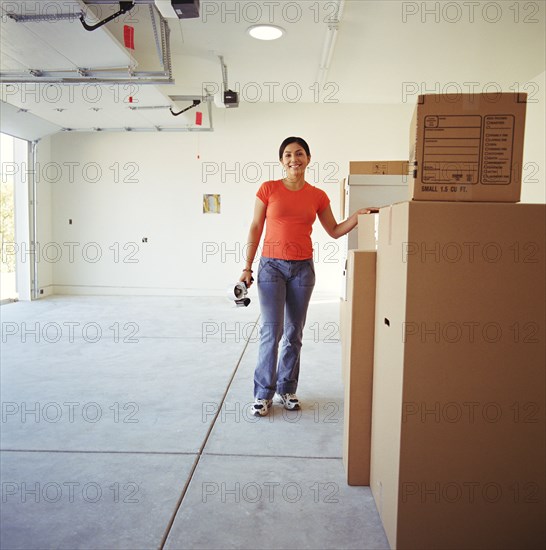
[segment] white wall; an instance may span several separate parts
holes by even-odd
[[[545,106],[546,100],[546,71],[542,73],[522,87],[521,91],[528,93],[528,100],[526,118],[526,127],[524,147],[524,160],[521,202],[540,203],[546,203],[546,110]]]
[[[52,235],[51,260],[56,249],[62,251],[59,260],[51,263],[55,293],[119,293],[174,294],[221,293],[239,277],[244,261],[242,254],[253,209],[255,193],[262,181],[282,175],[277,162],[279,144],[289,135],[300,135],[309,141],[313,160],[306,180],[324,189],[330,197],[335,215],[339,213],[339,181],[347,174],[349,160],[405,159],[408,151],[408,130],[413,107],[409,105],[360,106],[325,104],[245,104],[236,110],[214,110],[215,133],[62,133],[51,138],[51,173],[45,178],[52,182]],[[314,231],[317,290],[339,292],[343,258],[340,241],[331,241],[317,221]],[[202,214],[202,193],[220,193],[222,200],[222,214]],[[60,179],[56,182],[55,165],[60,171]],[[69,254],[71,247],[75,254],[71,261]],[[97,251],[103,255],[95,262]]]
[[[339,182],[347,173],[349,160],[405,159],[408,153],[409,127],[413,105],[243,104],[236,110],[214,110],[215,133],[61,133],[40,142],[41,178],[39,212],[40,241],[51,244],[41,252],[40,286],[58,293],[109,294],[220,294],[238,278],[244,262],[243,251],[257,189],[262,181],[282,175],[276,159],[279,145],[287,135],[300,135],[309,141],[313,159],[306,180],[326,190],[335,215],[339,213]],[[545,202],[545,152],[544,77],[543,73],[534,79],[536,86],[522,91],[537,91],[528,107],[525,143],[525,160],[522,202]],[[313,234],[317,275],[317,291],[339,292],[343,265],[342,242],[329,239],[317,220]],[[202,193],[220,193],[222,198],[222,214],[202,214]]]

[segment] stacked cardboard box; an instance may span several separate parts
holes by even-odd
[[[525,106],[521,94],[500,94],[496,106],[482,96],[454,98],[420,97],[411,134],[416,164],[411,201],[380,209],[378,233],[371,447],[371,488],[392,549],[451,548],[543,548],[546,543],[544,508],[546,447],[545,442],[545,264],[546,206],[518,204],[520,194]]]
[[[422,202],[412,201],[385,208],[380,211],[377,281],[372,423],[371,488],[392,549],[454,548],[543,548],[546,541],[544,515],[545,469],[545,293],[546,205],[533,204]]]
[[[363,208],[384,206],[407,199],[409,184],[408,167],[409,163],[405,161],[350,161],[349,176],[343,180],[344,194],[342,201],[343,205],[343,214],[342,218],[346,218],[357,210]],[[359,249],[356,232],[351,232],[346,236],[348,249]]]
[[[350,161],[350,168],[351,172],[348,177],[341,182],[342,188],[341,196],[342,210],[342,218],[345,218],[362,208],[383,206],[404,200],[408,194],[408,185],[409,177],[407,173],[408,162],[398,161],[364,161],[360,162]],[[358,242],[360,230],[351,232],[342,238],[342,251],[344,255],[343,260],[345,264],[340,295],[344,301],[347,295],[349,281],[347,279],[347,250],[363,249]],[[381,170],[388,173],[372,174],[373,170]]]
[[[348,258],[348,278],[350,282],[346,301],[342,301],[341,314],[342,336],[342,373],[344,385],[344,408],[343,461],[349,485],[370,485],[370,479],[372,376],[373,370],[374,348],[376,251],[350,250]]]
[[[342,348],[342,375],[345,388],[343,461],[349,485],[370,485],[371,415],[375,293],[376,233],[377,215],[359,215],[358,231],[352,247],[350,241],[344,274],[342,298],[340,305],[340,329]],[[391,203],[396,197],[401,198],[407,194],[408,161],[365,161],[350,163],[350,177],[342,183],[342,199],[344,214],[346,209],[353,211],[359,208]]]
[[[410,158],[414,166],[414,176],[411,180],[411,198],[415,200],[426,200],[519,202],[521,191],[524,134],[527,93],[495,93],[491,94],[461,94],[454,96],[440,94],[420,95],[415,109],[410,130]]]
[[[358,216],[358,250],[370,250],[374,251],[377,249],[378,239],[378,214],[366,214]]]
[[[353,175],[408,175],[410,172],[410,162],[402,160],[397,161],[391,160],[381,160],[379,161],[351,161],[349,165],[349,173]]]

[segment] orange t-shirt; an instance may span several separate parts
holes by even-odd
[[[306,182],[303,188],[297,191],[288,190],[280,179],[263,183],[255,195],[266,205],[266,231],[262,256],[286,260],[304,260],[313,258],[313,251],[311,239],[312,227],[317,215],[321,213],[331,203],[325,191],[311,185]]]

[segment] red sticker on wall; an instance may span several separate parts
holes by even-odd
[[[124,37],[125,47],[129,49],[135,49],[134,44],[134,27],[125,24],[124,29]]]
[[[201,126],[202,124],[202,112],[196,112],[196,120],[195,124]]]

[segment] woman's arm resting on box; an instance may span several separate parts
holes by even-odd
[[[374,213],[378,212],[378,208],[372,207],[361,209],[355,212],[345,220],[338,224],[333,215],[330,205],[327,206],[322,212],[318,214],[319,219],[322,225],[329,236],[336,239],[346,234],[354,228],[358,223],[358,215]]]

